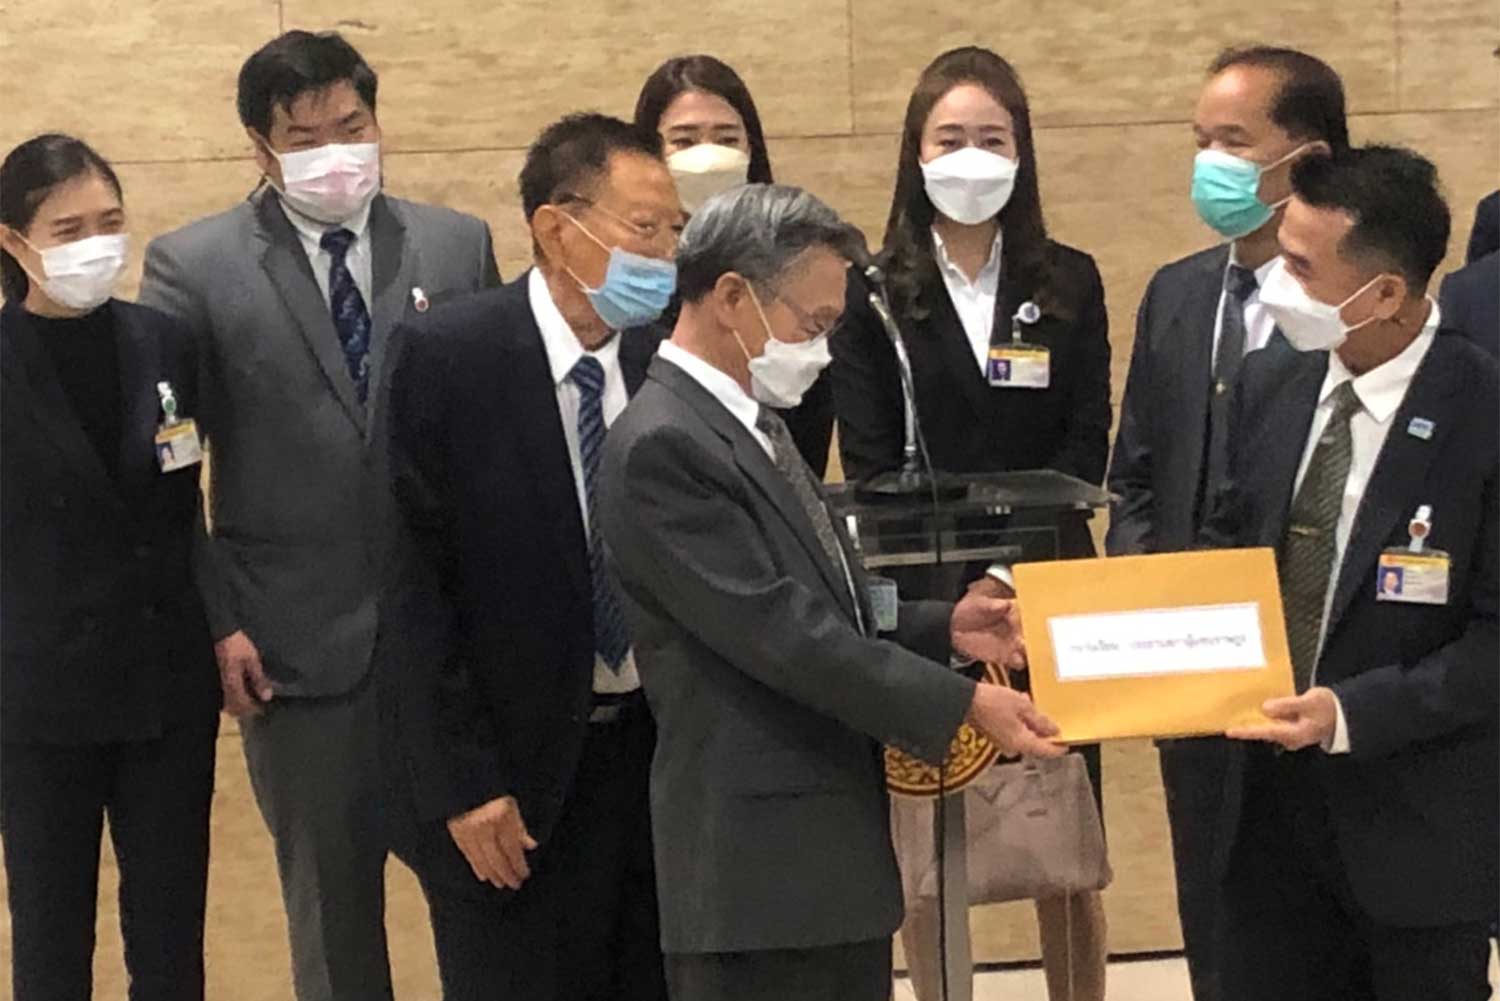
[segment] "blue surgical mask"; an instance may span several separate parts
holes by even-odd
[[[604,244],[576,219],[569,215],[569,219],[587,236],[609,252],[609,261],[603,284],[592,289],[568,268],[569,273],[584,291],[596,313],[611,330],[619,331],[648,324],[658,319],[669,303],[676,287],[677,269],[673,262],[647,257]]]
[[[1266,166],[1218,150],[1210,149],[1201,150],[1195,157],[1191,191],[1192,200],[1202,220],[1222,236],[1232,240],[1248,235],[1265,225],[1279,205],[1269,206],[1259,199],[1260,182],[1263,173],[1294,157],[1306,147],[1302,146]]]

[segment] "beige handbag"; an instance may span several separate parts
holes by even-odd
[[[1000,763],[988,769],[963,790],[971,905],[1041,898],[1101,890],[1112,881],[1100,818],[1083,756],[1070,753],[1056,759],[1025,759]],[[893,802],[893,829],[906,899],[911,900],[938,896],[938,870],[934,845],[934,810],[938,801],[894,797]]]

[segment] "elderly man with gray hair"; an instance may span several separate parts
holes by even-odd
[[[668,989],[675,1000],[884,1001],[890,994],[890,938],[902,920],[902,897],[891,843],[880,744],[895,744],[936,762],[966,719],[1009,752],[1056,756],[1055,729],[1023,696],[993,685],[978,685],[947,667],[951,657],[1013,662],[1021,653],[1015,607],[980,587],[957,603],[903,602],[894,631],[878,633],[863,568],[772,407],[792,407],[828,362],[827,337],[842,316],[848,262],[864,241],[830,209],[807,192],[784,186],[750,185],[716,196],[696,213],[678,245],[680,320],[648,370],[647,381],[609,432],[598,505],[602,531],[625,597],[639,670],[659,731],[650,795]]]

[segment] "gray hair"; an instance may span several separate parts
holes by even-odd
[[[771,184],[749,184],[723,192],[706,201],[693,216],[682,235],[677,249],[678,290],[684,302],[696,302],[709,293],[723,274],[734,272],[761,288],[775,289],[791,262],[811,247],[823,246],[851,260],[863,251],[864,241],[858,230],[843,221],[833,209],[801,188]]]

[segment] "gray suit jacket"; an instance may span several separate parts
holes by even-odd
[[[392,330],[415,309],[415,287],[430,300],[498,284],[488,225],[475,217],[378,195],[370,213],[373,264],[371,380],[368,406],[359,404],[330,313],[304,250],[273,191],[265,189],[234,208],[161,237],[148,246],[140,301],[184,320],[199,340],[203,399],[200,421],[211,448],[213,542],[206,555],[215,565],[200,575],[215,638],[243,629],[257,645],[279,695],[328,696],[351,690],[367,672],[376,628],[377,595],[390,532],[391,504],[385,482],[385,359],[393,357]]]
[[[637,662],[660,731],[652,776],[652,811],[664,950],[670,953],[730,952],[812,947],[885,938],[901,924],[901,891],[891,844],[881,745],[895,743],[934,761],[945,753],[972,699],[974,683],[935,661],[949,657],[947,602],[903,603],[898,633],[889,640],[862,635],[843,574],[829,562],[791,487],[753,437],[717,400],[681,369],[657,357],[643,386],[608,435],[601,479],[600,526],[626,598]],[[864,575],[840,531],[868,622]]]

